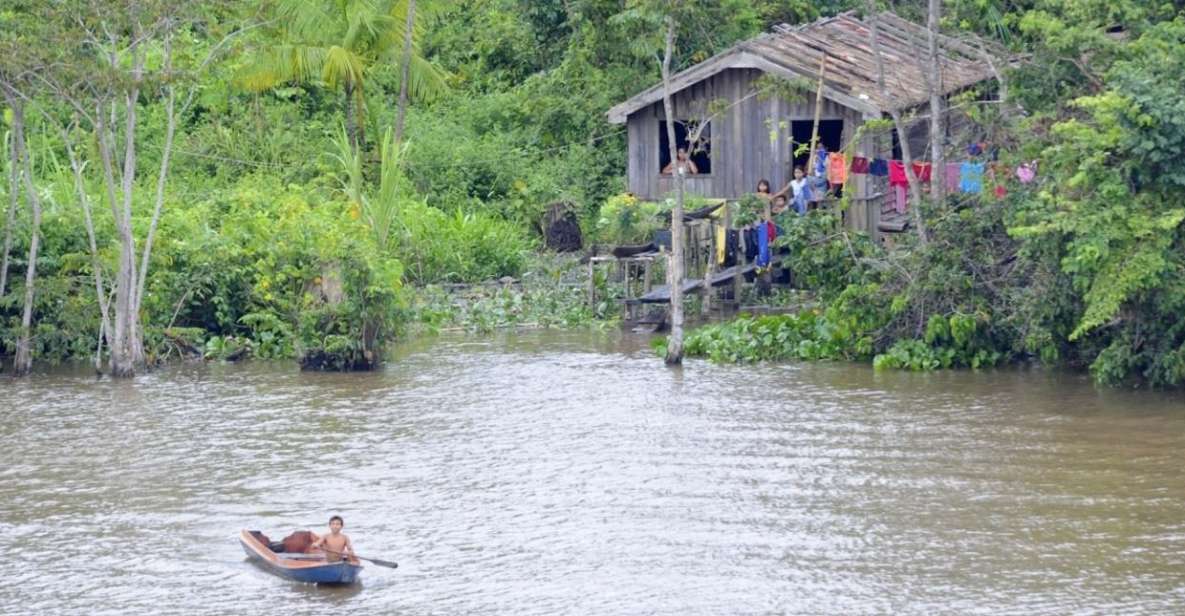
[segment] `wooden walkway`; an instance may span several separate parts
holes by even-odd
[[[711,277],[711,285],[715,287],[731,283],[735,278],[755,271],[758,267],[754,262],[730,267],[715,273]],[[670,292],[669,285],[661,285],[655,287],[649,292],[637,298],[628,301],[632,303],[668,303],[670,299]],[[683,282],[683,295],[704,287],[704,279],[688,279]],[[771,256],[771,265],[781,263],[787,255],[776,254]]]

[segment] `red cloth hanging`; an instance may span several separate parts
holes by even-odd
[[[869,161],[866,157],[854,156],[850,165],[850,173],[855,174],[869,174]]]
[[[925,162],[918,162],[914,161],[912,165],[913,172],[920,182],[925,183],[930,183],[932,175],[932,167],[931,163]]]
[[[889,163],[889,182],[890,186],[908,186],[908,181],[903,162],[898,160],[891,160]]]

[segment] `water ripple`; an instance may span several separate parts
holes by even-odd
[[[1185,447],[1185,404],[1170,394],[1098,392],[1080,377],[1035,371],[884,373],[853,365],[712,366],[696,360],[672,371],[653,358],[642,339],[600,334],[542,332],[480,339],[459,337],[409,344],[381,374],[302,374],[285,364],[174,366],[130,382],[95,381],[86,371],[59,370],[27,381],[0,381],[0,550],[12,566],[0,593],[0,613],[218,614],[260,612],[311,614],[343,609],[402,614],[959,614],[1174,613],[1185,607],[1185,489],[1179,454]],[[329,513],[342,513],[360,552],[401,562],[398,571],[369,566],[358,588],[326,589],[290,584],[246,563],[234,538],[241,527],[260,528],[278,537],[293,528],[322,527]]]

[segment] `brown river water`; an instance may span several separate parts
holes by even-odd
[[[406,344],[384,371],[372,374],[302,374],[290,363],[174,365],[128,382],[97,381],[84,370],[54,369],[27,380],[0,379],[0,613],[5,614],[829,614],[1185,614],[1185,395],[1095,389],[1087,377],[1032,369],[915,374],[828,363],[726,367],[690,360],[683,369],[667,370],[640,338],[604,333],[530,332],[513,335],[424,339]],[[368,565],[355,588],[322,588],[283,581],[246,562],[236,537],[240,528],[260,529],[276,538],[295,528],[322,529],[332,513],[340,513],[359,553],[399,562],[396,571]]]

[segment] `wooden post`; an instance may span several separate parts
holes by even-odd
[[[732,228],[732,203],[726,202],[724,206],[725,209],[722,221],[724,232],[725,251],[728,247],[727,240]],[[721,311],[723,315],[725,302],[721,301]],[[726,261],[728,256],[726,251],[725,257]],[[724,268],[724,263],[720,265]],[[734,294],[734,301],[736,298]]]
[[[739,236],[738,241],[737,273],[733,278],[733,299],[738,309],[741,302],[741,294],[743,282],[743,276],[739,273],[744,269],[741,265],[747,265],[745,257],[747,250],[747,244],[745,238],[745,234],[738,231]]]
[[[648,256],[644,262],[644,268],[643,293],[649,293],[652,288],[652,270],[653,258]]]
[[[596,291],[595,284],[595,257],[590,257],[588,268],[588,288],[589,304],[590,308],[595,308],[595,295]]]
[[[625,259],[617,259],[617,277],[621,278],[621,286],[628,296],[629,292],[629,258]]]
[[[627,321],[631,320],[631,311],[629,299],[631,298],[631,269],[632,259],[628,259],[620,263],[624,270],[623,281],[624,297],[622,302],[623,310],[623,320]]]
[[[827,52],[823,53],[819,61],[819,86],[815,90],[815,114],[814,123],[811,129],[811,154],[807,160],[807,168],[803,169],[808,177],[814,169],[814,160],[819,144],[819,122],[822,115],[822,77],[827,70]]]
[[[715,231],[716,225],[709,216],[707,227],[706,227],[709,238],[707,243],[708,251],[703,280],[703,300],[701,308],[701,315],[710,315],[713,288],[711,283],[716,264],[716,235]]]

